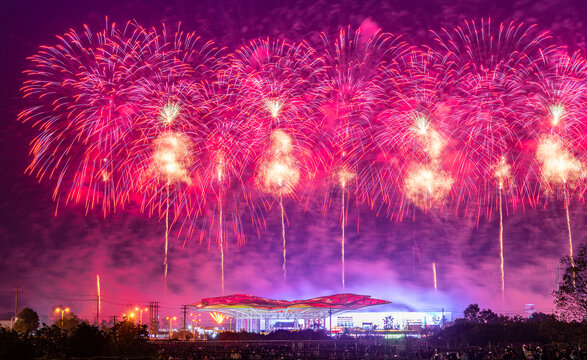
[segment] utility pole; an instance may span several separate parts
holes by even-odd
[[[188,307],[187,305],[182,305],[183,319],[183,330],[186,330],[186,319]]]
[[[158,333],[159,325],[159,316],[158,312],[159,308],[159,302],[155,301],[151,302],[149,302],[149,334],[154,337],[157,337]]]
[[[15,321],[16,321],[18,313],[18,300],[19,286],[16,286],[15,289],[15,308],[14,317]]]
[[[97,295],[97,304],[96,311],[97,309],[96,318],[96,325],[99,329],[100,325],[100,297],[101,296]]]
[[[442,308],[442,313],[441,324],[441,328],[444,328],[445,319],[444,312],[444,308]]]

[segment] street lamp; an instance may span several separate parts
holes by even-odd
[[[70,311],[70,309],[68,307],[64,308],[57,307],[55,310],[56,313],[61,313],[61,326],[63,329],[64,325],[64,314],[65,312],[69,313]]]
[[[140,313],[139,321],[139,325],[143,324],[142,323],[142,317],[143,311],[147,312],[148,310],[148,308],[143,308],[135,307],[135,311],[139,311]]]
[[[177,320],[177,317],[174,316],[173,318],[167,317],[166,316],[166,320],[170,321],[169,322],[169,337],[171,337],[173,333],[172,325],[172,321],[175,320]]]

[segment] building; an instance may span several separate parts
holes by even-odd
[[[238,331],[261,332],[268,332],[281,329],[294,330],[323,328],[338,333],[353,329],[355,334],[364,331],[418,331],[425,328],[440,327],[451,320],[451,314],[443,311],[431,312],[412,312],[382,311],[380,305],[391,304],[389,301],[372,298],[368,295],[346,294],[338,294],[310,299],[289,301],[269,299],[250,295],[237,294],[227,296],[203,299],[199,302],[188,305],[197,311],[209,313],[211,318],[215,320],[219,329]],[[367,309],[377,305],[377,309]]]
[[[209,312],[213,317],[217,314],[222,314],[229,319],[229,329],[238,331],[243,330],[253,332],[266,332],[281,329],[294,329],[325,328],[333,316],[345,311],[357,310],[365,307],[390,303],[384,300],[374,299],[367,295],[347,294],[339,294],[304,300],[297,300],[291,301],[270,299],[249,295],[237,294],[227,296],[203,299],[199,302],[188,305],[198,311]]]
[[[5,313],[7,314],[1,314],[0,317],[0,327],[8,329],[12,329],[14,322],[14,314],[10,313]]]

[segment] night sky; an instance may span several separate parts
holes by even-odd
[[[181,22],[184,29],[193,30],[231,50],[257,37],[282,36],[286,38],[316,40],[320,32],[334,32],[346,25],[355,27],[369,19],[385,31],[404,34],[410,43],[421,44],[430,40],[429,29],[452,28],[466,19],[491,17],[494,22],[514,20],[538,24],[542,29],[551,31],[557,44],[566,44],[570,51],[587,49],[587,5],[581,1],[465,1],[461,2],[401,1],[235,1],[225,0],[203,1],[172,0],[160,1],[99,2],[69,1],[4,1],[1,25],[0,152],[0,239],[1,243],[0,280],[0,315],[14,310],[13,286],[23,288],[18,307],[32,306],[46,322],[52,308],[60,304],[71,307],[76,314],[91,319],[95,316],[96,274],[100,274],[103,300],[103,317],[121,314],[126,306],[161,301],[161,315],[178,314],[180,305],[220,295],[220,272],[218,247],[214,241],[171,236],[168,290],[164,295],[162,274],[164,223],[140,214],[135,205],[105,218],[99,210],[86,212],[83,206],[68,205],[56,212],[51,196],[53,183],[41,182],[23,173],[30,160],[27,149],[36,132],[28,125],[16,122],[17,113],[25,106],[18,91],[24,78],[22,72],[28,65],[26,58],[34,54],[40,45],[54,45],[56,35],[90,24],[95,30],[103,27],[105,16],[120,23],[133,18],[146,27]],[[568,254],[565,212],[561,201],[550,201],[547,206],[508,214],[504,221],[506,301],[502,308],[500,289],[498,218],[462,219],[449,212],[420,212],[400,223],[389,221],[386,216],[350,200],[347,231],[347,292],[366,294],[393,302],[394,309],[462,311],[471,302],[498,312],[523,313],[525,304],[535,304],[539,311],[552,312],[558,259]],[[246,242],[239,246],[231,233],[227,237],[229,251],[226,257],[226,294],[239,293],[290,300],[340,293],[340,237],[339,202],[322,215],[323,198],[312,201],[306,209],[286,199],[284,204],[288,219],[288,279],[284,283],[281,272],[281,230],[278,204],[264,214],[268,227],[259,234],[245,225]],[[586,217],[583,203],[575,200],[569,209],[575,250],[587,243]],[[432,262],[437,264],[438,294],[433,289]]]

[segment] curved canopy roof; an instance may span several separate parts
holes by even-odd
[[[210,298],[204,298],[199,302],[189,305],[201,310],[214,310],[244,308],[271,311],[275,311],[299,308],[305,308],[347,310],[352,310],[370,306],[391,303],[388,301],[371,298],[371,296],[346,293],[320,297],[304,300],[296,300],[292,301],[282,300],[275,300],[249,295],[239,294]]]

